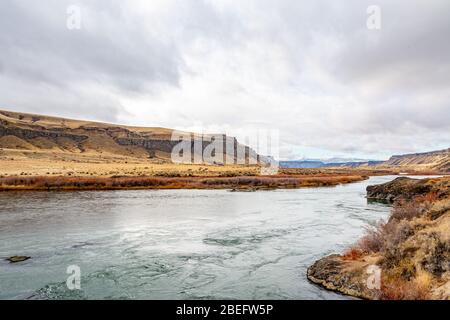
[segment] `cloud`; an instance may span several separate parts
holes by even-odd
[[[201,1],[65,1],[45,0],[46,5],[6,0],[0,6],[0,107],[22,111],[29,111],[140,125],[159,126],[242,135],[254,128],[280,130],[281,157],[314,156],[349,156],[383,158],[393,153],[413,152],[443,148],[450,146],[450,124],[446,120],[450,111],[450,43],[446,40],[450,31],[450,22],[446,14],[450,8],[448,1],[378,1],[382,16],[381,30],[368,30],[366,25],[368,1],[347,1],[343,4],[330,0],[320,0],[316,2],[252,0],[237,3],[231,0]],[[66,26],[68,4],[78,4],[82,10],[82,29],[70,31]]]

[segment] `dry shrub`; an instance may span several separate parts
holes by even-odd
[[[404,281],[409,281],[415,277],[416,275],[416,268],[412,260],[407,258],[402,259],[396,258],[394,258],[395,264],[393,262],[390,266],[386,266],[386,261],[383,261],[384,267],[391,278],[393,278]]]
[[[360,250],[356,248],[350,248],[344,253],[343,258],[345,260],[358,260],[363,254],[364,253]]]
[[[350,260],[359,260],[362,255],[376,253],[382,258],[379,263],[383,270],[381,293],[380,299],[397,300],[421,300],[430,298],[434,279],[450,272],[450,242],[443,236],[448,229],[431,232],[422,232],[423,229],[430,217],[441,217],[450,207],[448,199],[440,197],[435,193],[431,192],[414,198],[409,201],[400,201],[395,204],[391,216],[387,222],[381,221],[374,226],[367,228],[364,236],[352,247],[343,254],[343,259]]]
[[[411,236],[414,232],[412,225],[406,221],[403,220],[399,221],[395,219],[391,219],[387,222],[380,221],[375,226],[366,228],[365,235],[357,242],[353,248],[361,251],[364,253],[373,253],[382,252],[395,257],[398,255],[399,246]]]
[[[439,276],[447,272],[450,272],[450,242],[442,239],[444,236],[434,232],[429,234],[427,239],[424,239],[424,248],[426,253],[421,262],[421,266],[427,271],[434,275]]]
[[[422,216],[431,209],[433,203],[439,199],[437,193],[433,192],[428,192],[428,193],[414,197],[413,199],[409,201],[403,200],[397,201],[394,205],[390,219],[391,220],[411,220],[418,217]]]
[[[388,222],[381,221],[373,227],[366,228],[365,234],[356,244],[354,248],[366,253],[372,253],[383,252],[386,256],[387,260],[393,260],[392,264],[402,258],[400,254],[400,245],[415,233],[413,227],[409,222],[409,220],[423,215],[426,211],[425,202],[428,206],[428,198],[425,200],[421,199],[408,202],[403,201],[397,202],[392,210],[392,214]]]
[[[381,286],[381,299],[386,300],[425,300],[430,298],[430,293],[432,278],[428,273],[422,271],[413,279],[409,281],[404,281],[403,279],[394,277],[383,278]]]
[[[450,198],[446,198],[448,199],[444,199],[434,202],[427,215],[431,220],[433,220],[437,219],[446,213],[450,211]]]
[[[376,226],[372,227],[367,227],[365,234],[355,245],[354,249],[361,251],[364,253],[376,253],[381,251],[383,247],[384,239],[384,230],[385,222],[379,222]]]
[[[385,224],[383,228],[383,233],[384,241],[381,252],[382,250],[384,257],[383,262],[383,266],[387,268],[391,268],[396,266],[404,259],[405,259],[408,252],[403,248],[402,244],[410,237],[414,234],[414,230],[412,225],[406,221],[399,221],[394,220]]]
[[[101,177],[90,176],[79,177],[59,176],[61,177],[43,176],[27,177],[21,176],[0,178],[0,189],[6,190],[11,187],[25,187],[26,189],[45,190],[74,189],[97,189],[140,188],[157,188],[161,187],[166,188],[229,188],[242,187],[261,188],[293,188],[309,186],[318,186],[335,185],[339,183],[361,180],[361,176],[350,176],[346,177],[338,176],[329,176],[325,177],[319,176],[284,176],[280,175],[272,176],[243,176],[229,177],[211,176],[207,177],[193,176],[194,177],[183,176],[179,173],[173,173],[163,172],[151,177],[143,176],[123,176]]]
[[[414,218],[422,216],[426,211],[425,206],[418,202],[414,201],[409,201],[401,200],[396,203],[393,208],[390,220],[411,220]]]
[[[414,280],[415,283],[420,290],[420,291],[424,291],[428,292],[431,289],[432,285],[433,278],[431,274],[423,270],[419,270],[421,271],[418,271],[416,276]]]
[[[439,197],[437,193],[435,192],[429,192],[424,195],[420,195],[415,197],[414,201],[418,203],[420,203],[431,204],[439,199]]]

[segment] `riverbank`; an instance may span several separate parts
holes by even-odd
[[[393,176],[377,176],[363,181],[332,187],[288,189],[266,192],[231,192],[223,190],[121,190],[94,192],[0,192],[0,205],[3,209],[0,219],[0,257],[24,256],[32,258],[15,264],[0,258],[1,299],[73,299],[119,299],[126,296],[132,299],[315,299],[348,299],[311,284],[304,276],[309,265],[328,253],[331,245],[337,251],[344,250],[342,243],[349,243],[358,236],[362,224],[388,215],[389,208],[380,203],[368,203],[360,195],[367,185],[391,181]],[[82,291],[68,291],[66,284],[66,270],[68,265],[80,265],[82,276]]]
[[[327,289],[356,297],[367,299],[450,299],[450,177],[423,179],[419,180],[402,177],[384,184],[367,187],[367,198],[371,199],[395,202],[388,222],[381,222],[373,228],[369,228],[363,238],[341,255],[336,254],[325,257],[315,262],[306,272],[309,280]],[[376,270],[380,271],[378,284],[376,280]]]
[[[0,191],[11,191],[30,190],[34,191],[89,190],[110,190],[133,189],[229,189],[246,191],[310,187],[333,186],[365,180],[368,177],[357,175],[325,175],[294,175],[252,176],[222,177],[218,176],[202,177],[187,177],[123,176],[101,177],[72,177],[62,176],[56,177],[48,176],[26,177],[8,177],[0,178]]]

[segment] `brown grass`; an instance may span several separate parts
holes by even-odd
[[[430,298],[430,292],[432,281],[432,277],[428,273],[424,272],[420,272],[413,279],[406,281],[400,277],[383,277],[381,285],[381,294],[380,298],[384,300],[425,300]]]
[[[411,220],[418,217],[422,216],[429,211],[432,206],[434,202],[438,200],[438,195],[434,192],[430,192],[426,194],[414,197],[412,201],[400,200],[395,203],[391,215],[390,220]]]
[[[36,177],[20,176],[6,177],[0,178],[0,191],[17,190],[98,190],[111,189],[227,189],[231,188],[238,189],[256,189],[293,188],[307,187],[328,186],[359,181],[365,178],[358,176],[250,176],[228,177],[166,177],[132,176],[92,177],[74,177],[60,176],[56,177],[40,176]]]
[[[378,222],[376,226],[366,228],[365,235],[353,246],[349,250],[355,249],[367,253],[376,253],[381,252],[386,253],[397,250],[398,245],[407,239],[413,232],[410,225],[406,222],[425,215],[431,208],[434,202],[438,199],[436,193],[427,193],[427,194],[415,197],[412,201],[401,200],[396,202],[391,212],[391,216],[387,222],[382,221]]]
[[[355,244],[353,248],[350,248],[350,250],[358,250],[366,254],[371,253],[375,253],[380,252],[383,247],[384,241],[383,236],[384,238],[384,229],[385,223],[381,222],[375,227],[367,227],[366,230],[365,235]]]
[[[365,235],[342,255],[342,260],[361,260],[371,253],[380,258],[377,263],[383,270],[380,298],[392,300],[421,300],[430,298],[433,281],[438,281],[447,269],[444,265],[448,248],[438,231],[430,231],[426,233],[422,231],[430,222],[428,213],[432,210],[436,210],[436,202],[441,212],[447,210],[444,204],[448,202],[440,200],[436,193],[433,192],[418,196],[409,201],[399,201],[394,205],[390,219],[386,222],[381,221],[376,225],[367,229]],[[425,253],[417,253],[420,251]]]
[[[348,250],[344,252],[343,256],[342,256],[344,260],[356,260],[360,259],[363,255],[363,252],[360,250],[356,248],[349,248]]]

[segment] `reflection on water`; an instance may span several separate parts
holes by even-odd
[[[344,249],[361,235],[364,226],[387,217],[390,208],[385,204],[369,202],[364,198],[366,185],[389,181],[395,177],[374,177],[367,181],[338,187],[254,192],[230,192],[223,190],[170,190],[71,192],[50,193],[44,192],[0,193],[0,298],[71,299],[282,299],[344,299],[345,297],[323,290],[308,282],[305,275],[307,267],[320,257]],[[81,291],[69,291],[66,286],[66,270],[69,265],[78,265],[81,269]],[[13,255],[27,255],[33,258],[20,264],[10,264],[2,259]]]

